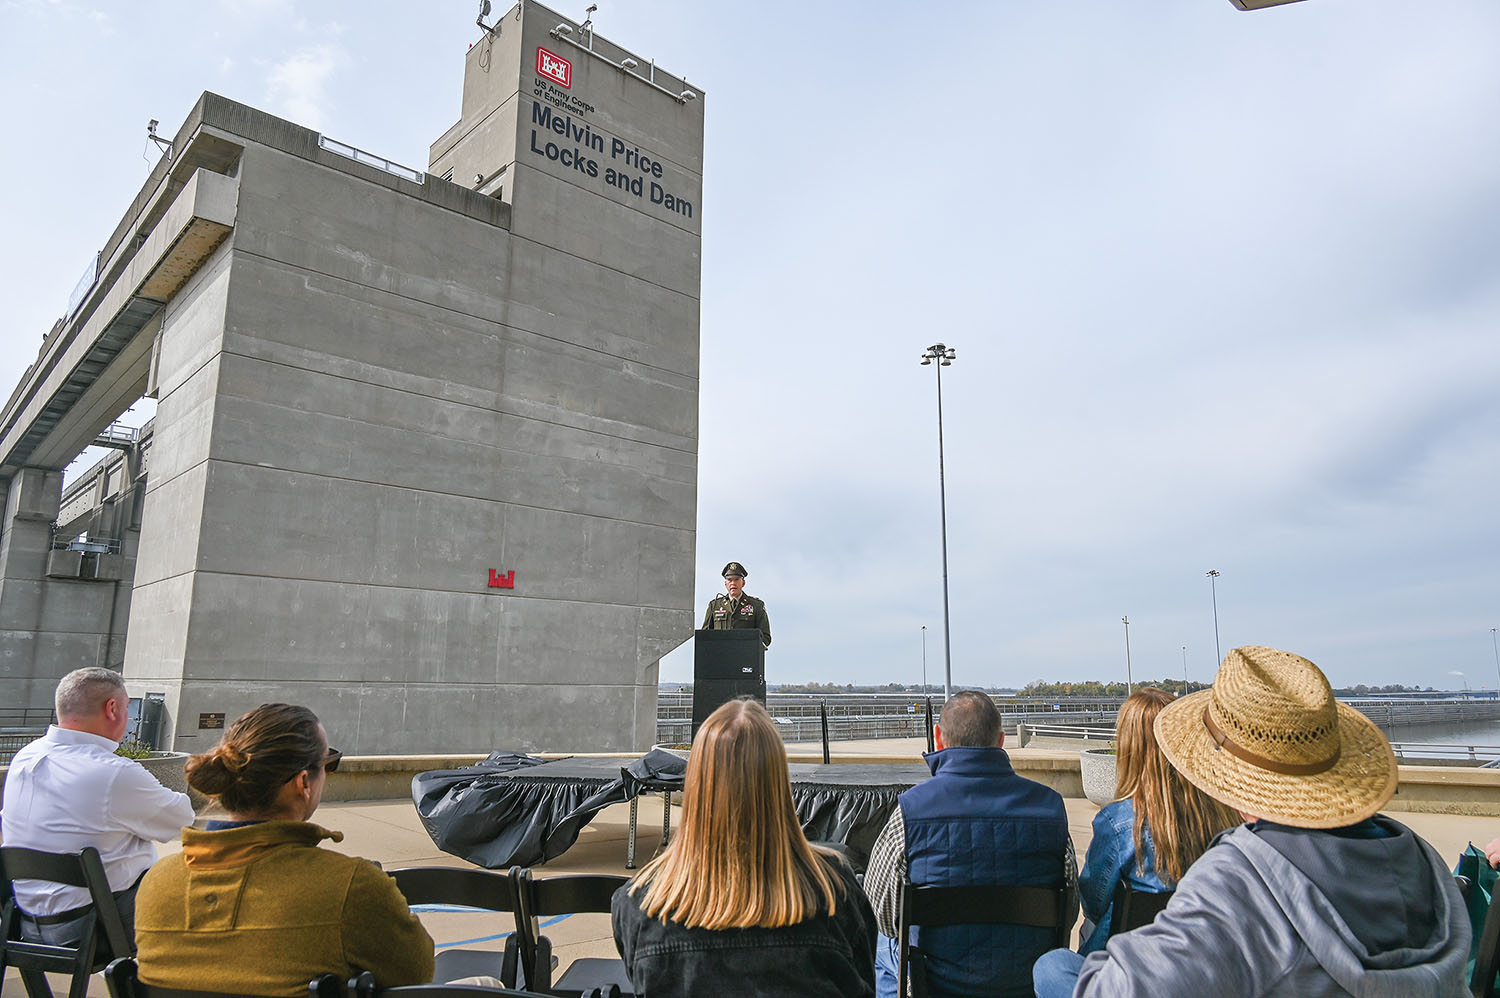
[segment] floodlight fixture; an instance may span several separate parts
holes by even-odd
[[[490,0],[481,0],[479,13],[475,23],[482,29],[492,38],[498,34],[498,24],[493,26],[485,23],[484,18],[491,14],[492,9]]]

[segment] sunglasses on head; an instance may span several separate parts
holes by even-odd
[[[332,772],[336,771],[344,753],[334,748],[329,747],[323,765],[324,772]]]

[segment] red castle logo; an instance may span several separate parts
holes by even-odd
[[[572,65],[569,61],[542,47],[538,47],[536,70],[538,74],[555,82],[564,88],[570,88],[571,82]]]

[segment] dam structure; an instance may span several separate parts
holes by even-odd
[[[0,703],[45,708],[60,675],[86,665],[122,667],[133,696],[160,695],[165,709],[163,748],[204,751],[235,716],[265,701],[307,704],[347,754],[514,750],[641,751],[655,738],[658,660],[692,635],[697,486],[703,91],[543,6],[524,0],[483,28],[467,53],[460,119],[432,144],[427,170],[417,170],[211,93],[204,92],[100,254],[0,416]],[[85,446],[113,438],[125,458],[108,462],[62,507],[61,471]],[[142,395],[157,400],[149,435],[109,428]]]

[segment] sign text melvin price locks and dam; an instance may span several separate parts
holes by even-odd
[[[663,183],[664,171],[662,162],[638,147],[597,131],[572,112],[584,113],[592,107],[539,76],[534,82],[534,95],[531,107],[530,151],[591,178],[602,178],[604,183],[687,218],[695,217],[692,202],[666,188]],[[565,112],[549,107],[544,100],[570,109]]]

